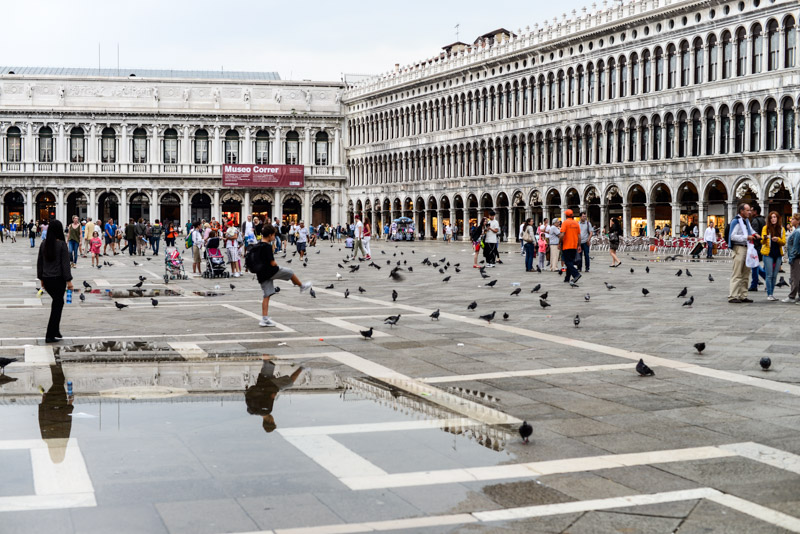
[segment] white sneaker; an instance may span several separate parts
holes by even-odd
[[[783,299],[780,301],[783,303],[796,303],[797,301],[798,300],[791,298],[787,297]]]
[[[770,296],[767,296],[767,300],[771,301],[775,301],[779,300],[772,295],[768,295]]]
[[[302,283],[300,287],[300,292],[302,293],[304,292],[312,286],[312,283],[310,282],[304,282],[306,283]]]
[[[263,317],[259,324],[260,327],[275,327],[276,323],[271,320],[270,318],[266,318],[265,320]]]

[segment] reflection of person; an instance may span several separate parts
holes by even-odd
[[[245,399],[248,413],[262,416],[264,430],[268,433],[274,431],[276,426],[272,413],[274,402],[279,392],[292,386],[304,369],[299,366],[290,376],[275,376],[275,364],[265,356],[263,364],[255,385],[247,387],[245,394]]]
[[[73,405],[73,398],[67,395],[65,388],[65,377],[60,363],[50,366],[52,385],[47,392],[42,394],[42,401],[39,407],[38,417],[41,436],[48,446],[51,459],[54,463],[61,463],[64,459],[71,428]]]

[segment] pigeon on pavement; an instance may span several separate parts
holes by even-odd
[[[531,293],[533,293],[538,292],[541,288],[541,284],[537,284],[532,288]]]
[[[703,351],[706,347],[706,344],[702,342],[700,342],[695,344],[694,343],[694,347],[700,355]]]
[[[608,284],[610,283],[605,282],[604,283],[606,287],[609,291],[615,289],[615,286]]]
[[[121,310],[128,307],[128,305],[120,303],[115,301],[114,303],[117,309],[120,310]]]
[[[683,274],[683,270],[681,269],[680,269],[676,272],[675,276],[679,277]]]
[[[157,306],[159,301],[157,299],[151,298],[151,303],[153,307],[155,307]]]
[[[373,333],[373,329],[374,328],[370,327],[369,330],[360,330],[360,334],[364,337],[365,340],[368,339],[372,338]]]
[[[510,295],[511,296],[516,296],[520,294],[521,290],[522,289],[518,287],[512,291]]]
[[[18,358],[12,358],[0,357],[0,370],[2,370],[2,374],[5,374],[5,367],[10,364],[18,360],[16,359]]]
[[[540,300],[539,302],[541,307],[544,309],[551,306],[546,300],[540,298]]]
[[[771,364],[771,359],[768,357],[762,357],[759,362],[760,365],[763,370],[766,371],[770,368]]]
[[[475,310],[477,306],[477,302],[475,301],[474,301],[468,305],[467,308],[469,310]]]
[[[576,328],[578,328],[580,324],[581,321],[579,316],[577,313],[573,321],[573,322]]]
[[[439,321],[440,311],[438,308],[437,310],[430,314],[430,319]]]
[[[678,294],[677,298],[681,298],[685,297],[688,293],[688,287],[684,287],[682,291]]]
[[[489,314],[479,316],[479,318],[485,320],[490,323],[494,318],[496,313],[495,311],[494,311]]]
[[[653,376],[655,375],[654,371],[650,368],[644,363],[643,359],[640,359],[636,365],[636,369],[637,373],[641,376]]]
[[[392,327],[397,324],[401,316],[400,314],[394,316],[390,316],[385,319],[384,324],[389,324],[391,328]]]
[[[694,301],[694,297],[693,296],[689,296],[691,297],[681,305],[683,306],[690,307],[692,306]]]
[[[644,297],[647,297],[648,293],[649,295],[649,290],[645,288],[642,288],[642,293]]]
[[[525,444],[529,443],[529,438],[532,434],[533,429],[531,425],[526,422],[528,421],[523,421],[522,425],[519,428],[519,433],[522,439]]]

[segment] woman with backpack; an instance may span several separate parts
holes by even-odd
[[[526,272],[534,272],[533,264],[536,253],[536,248],[535,244],[536,240],[535,230],[533,218],[529,218],[525,221],[523,230],[521,234],[521,239],[523,243],[523,251],[525,258],[525,264]]]

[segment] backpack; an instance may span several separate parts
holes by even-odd
[[[265,243],[257,243],[257,244],[249,246],[245,257],[245,269],[249,272],[256,274],[265,268],[265,266],[262,260],[261,248],[269,245]]]
[[[481,228],[477,226],[474,226],[470,232],[470,238],[472,242],[476,242],[479,240],[481,233]]]
[[[192,248],[193,244],[192,235],[191,232],[185,239],[185,248],[189,249]]]

